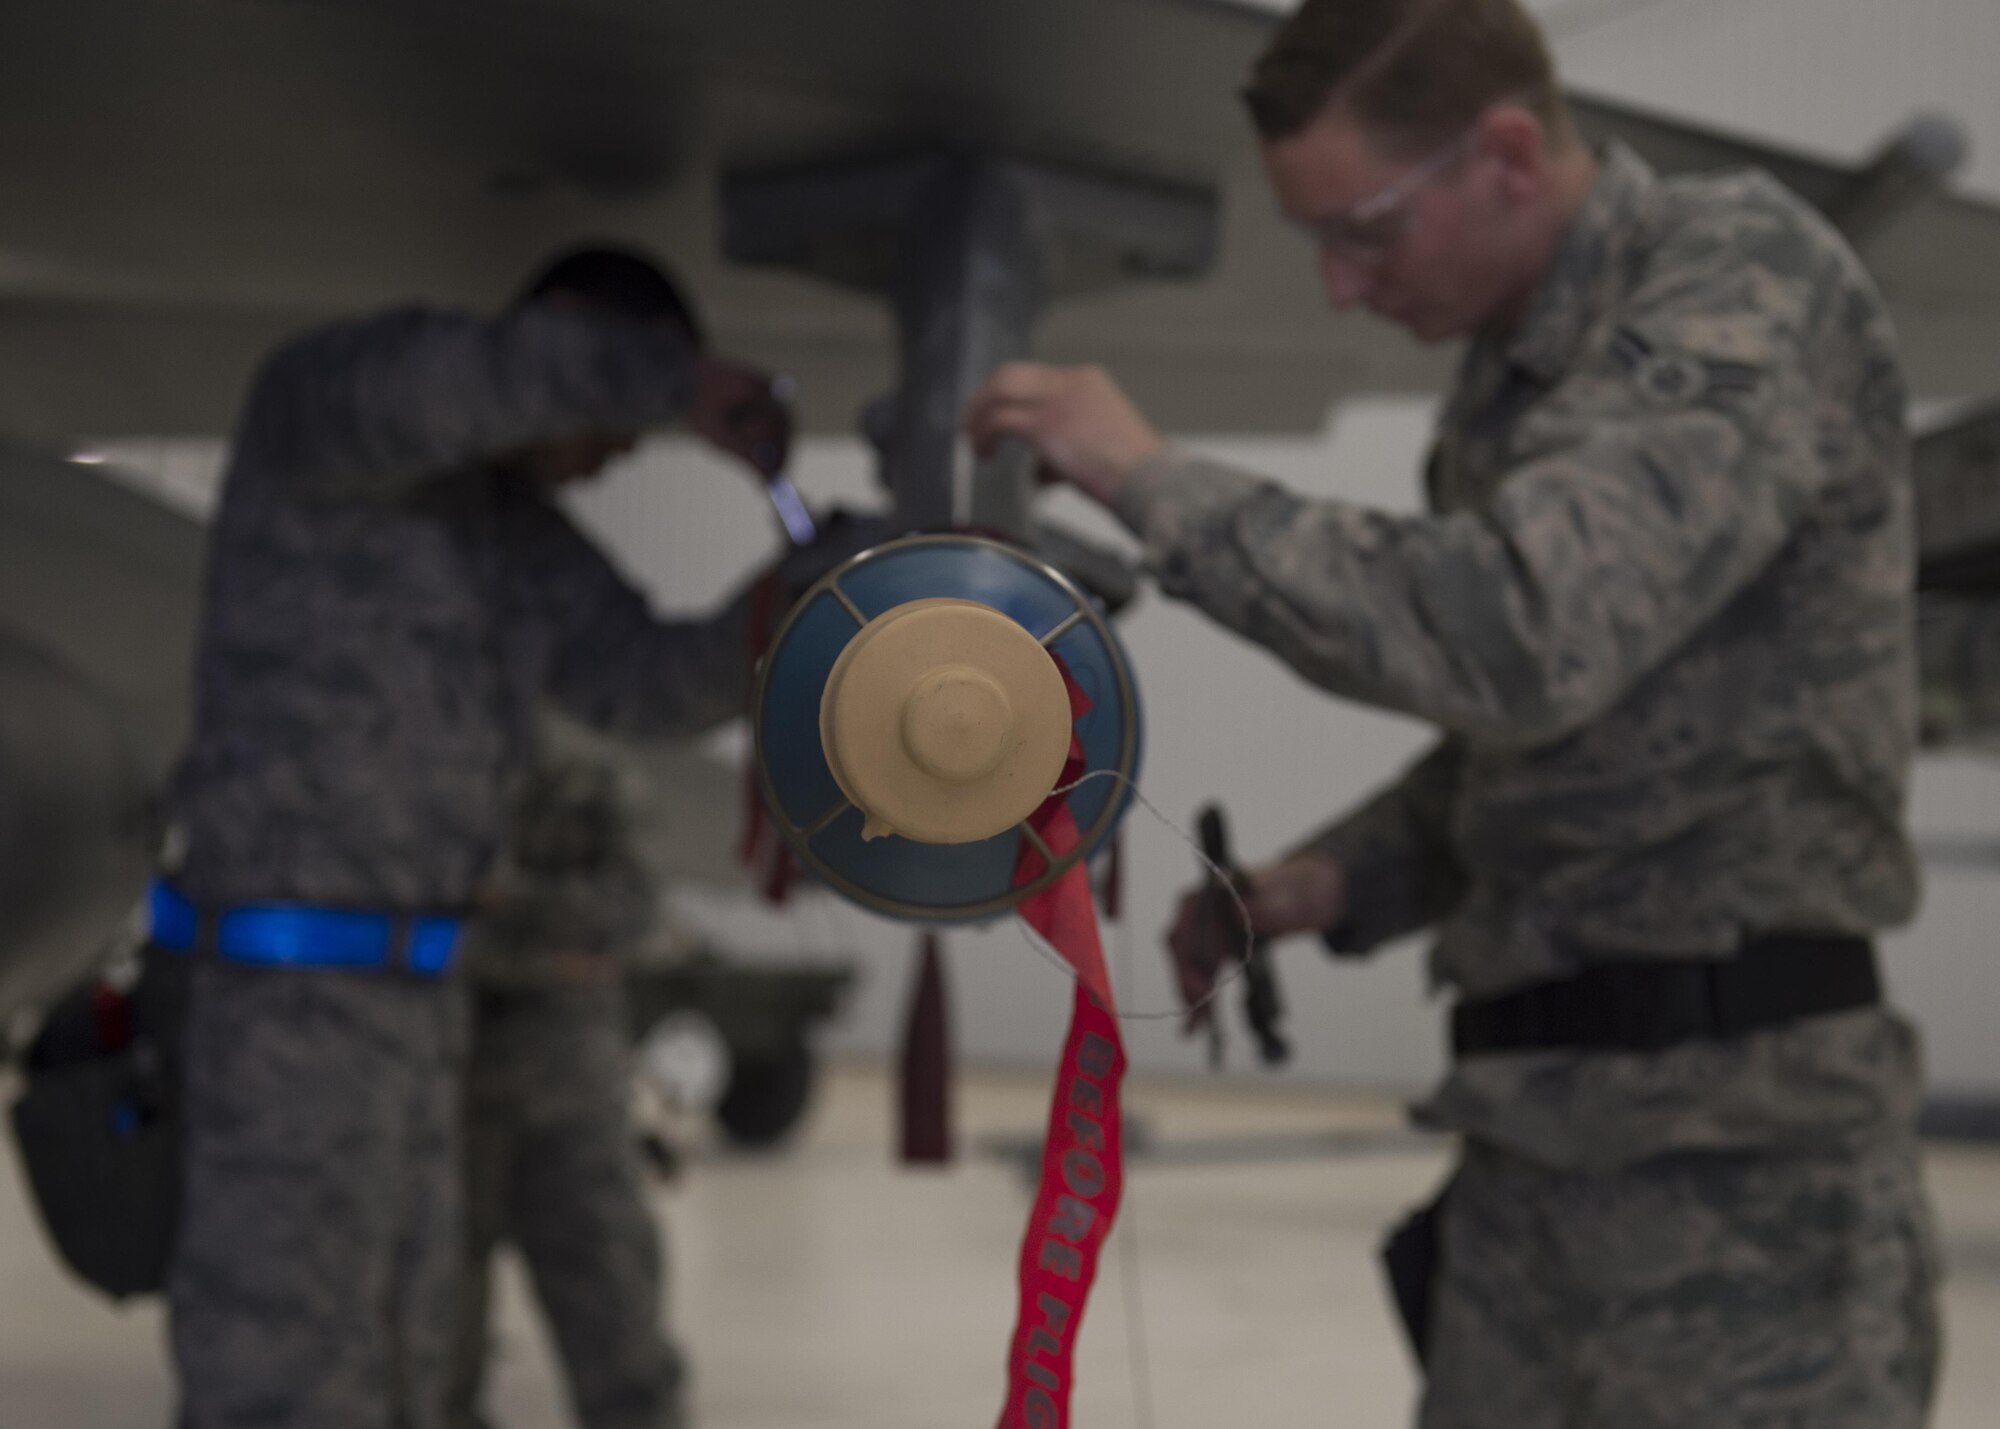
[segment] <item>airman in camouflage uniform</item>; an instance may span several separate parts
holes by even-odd
[[[561,1359],[577,1421],[586,1429],[673,1429],[681,1423],[682,1358],[661,1331],[661,1253],[628,1112],[629,1062],[621,960],[655,923],[656,884],[633,856],[628,822],[612,769],[570,760],[539,768],[521,795],[508,848],[482,894],[467,953],[473,1005],[470,1062],[466,1078],[465,1165],[466,1263],[451,1395],[452,1429],[475,1429],[487,1346],[489,1261],[503,1240],[520,1250]]]
[[[1353,78],[1327,77],[1292,125],[1260,123],[1279,200],[1319,236],[1324,282],[1337,305],[1362,300],[1426,338],[1472,336],[1426,471],[1429,514],[1403,517],[1312,499],[1160,441],[1100,373],[1005,369],[969,412],[976,440],[1021,436],[1139,533],[1159,583],[1338,695],[1429,721],[1442,737],[1400,781],[1254,881],[1252,915],[1267,933],[1319,928],[1348,954],[1433,926],[1432,979],[1469,1002],[1563,981],[1604,965],[1730,960],[1751,940],[1787,932],[1865,937],[1912,916],[1919,885],[1902,813],[1915,729],[1911,506],[1903,379],[1882,301],[1833,229],[1780,186],[1756,173],[1662,181],[1622,147],[1594,154],[1566,133],[1538,35],[1510,0],[1309,0],[1272,47],[1249,98],[1344,43],[1339,26],[1376,16]],[[1422,1420],[1426,1426],[1917,1426],[1926,1416],[1938,1349],[1934,1254],[1913,1129],[1921,1073],[1913,1029],[1876,1003],[1643,1051],[1551,1046],[1461,1056],[1418,1115],[1465,1138],[1462,1165],[1443,1204]],[[1484,83],[1459,119],[1404,145],[1376,110],[1458,81]],[[1478,76],[1509,29],[1540,57],[1539,73]],[[1200,913],[1191,898],[1174,930],[1185,990]]]
[[[699,353],[693,321],[661,275],[630,255],[595,253],[559,261],[518,305],[496,318],[412,307],[329,327],[291,341],[262,365],[241,418],[211,540],[198,654],[196,722],[172,801],[186,849],[174,883],[209,916],[250,903],[454,915],[469,906],[502,835],[508,785],[528,759],[533,710],[544,697],[597,727],[639,736],[695,731],[738,713],[748,699],[747,596],[700,623],[664,623],[550,499],[554,486],[590,474],[644,431],[687,413],[697,432],[747,460],[787,433],[763,376]],[[185,1199],[168,1297],[187,1429],[434,1429],[443,1422],[460,1248],[457,1141],[463,1001],[456,977],[317,966],[256,966],[205,956],[194,969],[185,1070]]]

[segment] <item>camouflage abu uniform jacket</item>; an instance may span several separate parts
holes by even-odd
[[[688,350],[674,334],[614,317],[534,305],[491,319],[412,307],[310,333],[278,351],[258,374],[238,432],[211,543],[199,645],[195,731],[175,784],[174,813],[188,840],[178,882],[204,905],[286,900],[411,911],[459,909],[468,903],[504,829],[508,783],[529,756],[534,705],[545,695],[590,724],[640,736],[702,729],[738,712],[748,697],[743,600],[707,623],[665,624],[549,500],[493,473],[494,458],[547,437],[655,427],[686,408],[694,380]]]
[[[1432,515],[1411,518],[1299,498],[1268,482],[1171,449],[1136,472],[1120,503],[1167,592],[1189,599],[1335,693],[1431,721],[1444,737],[1400,782],[1314,841],[1349,869],[1351,918],[1328,936],[1355,951],[1435,923],[1434,981],[1475,997],[1567,975],[1593,959],[1727,957],[1746,935],[1778,930],[1870,933],[1912,915],[1918,883],[1901,815],[1915,728],[1911,585],[1913,558],[1904,386],[1886,313],[1857,261],[1824,222],[1770,179],[1754,173],[1663,181],[1615,146],[1517,331],[1473,344],[1445,411],[1427,475]],[[1870,1009],[1650,1056],[1539,1052],[1462,1061],[1420,1114],[1555,1166],[1609,1166],[1677,1147],[1825,1146],[1892,1127],[1912,1113],[1917,1079],[1914,1034],[1894,1015]]]
[[[477,986],[501,992],[536,992],[568,986],[614,986],[623,975],[625,960],[657,922],[658,883],[636,856],[628,809],[618,789],[615,770],[581,760],[541,762],[525,780],[516,798],[505,848],[482,888],[466,945],[468,974]]]

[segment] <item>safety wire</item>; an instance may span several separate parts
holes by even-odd
[[[1132,1379],[1135,1422],[1139,1429],[1155,1429],[1153,1387],[1141,1275],[1138,1219],[1133,1178],[1126,1176],[1119,1221],[1121,1290],[1127,1327],[1128,1358]],[[1159,823],[1177,836],[1212,874],[1238,910],[1245,933],[1244,954],[1237,967],[1214,984],[1203,997],[1186,1009],[1116,1013],[1123,1021],[1154,1021],[1187,1016],[1204,1008],[1247,971],[1251,957],[1259,956],[1248,908],[1227,872],[1204,852],[1198,843],[1138,790],[1136,783],[1120,771],[1107,769],[1089,772],[1074,782],[1051,791],[1052,796],[1065,796],[1094,779],[1109,778],[1127,786],[1135,800]],[[1117,989],[1121,1004],[1133,989],[1133,936],[1128,912],[1121,904],[1114,941]],[[1029,946],[1072,981],[1075,974],[1018,915],[1014,922]]]
[[[1127,1328],[1128,1358],[1132,1380],[1135,1422],[1139,1429],[1153,1429],[1154,1422],[1148,1334],[1144,1314],[1135,1183],[1128,1169],[1124,1183],[1122,1214],[1119,1222],[1121,1284]],[[1115,935],[1117,993],[1121,999],[1131,993],[1133,982],[1133,941],[1128,910],[1121,897]],[[1117,875],[1123,877],[1122,866]]]
[[[1051,797],[1064,796],[1094,779],[1109,778],[1125,785],[1135,799],[1153,818],[1187,845],[1199,862],[1210,871],[1236,908],[1244,931],[1244,952],[1236,967],[1217,979],[1202,997],[1184,1008],[1133,1012],[1120,1010],[1114,1014],[1121,1021],[1159,1021],[1189,1017],[1205,1009],[1231,985],[1247,973],[1252,959],[1266,955],[1257,946],[1249,908],[1226,870],[1209,857],[1195,840],[1140,792],[1135,782],[1118,770],[1104,769],[1089,772],[1070,784],[1051,790]],[[1075,971],[1017,914],[1014,924],[1027,944],[1068,979],[1075,980]],[[1120,917],[1120,937],[1128,937],[1124,918]]]
[[[1149,1348],[1141,1281],[1138,1219],[1133,1178],[1127,1174],[1119,1224],[1121,1283],[1128,1337],[1128,1360],[1132,1375],[1135,1421],[1139,1429],[1153,1429],[1154,1417]],[[1071,784],[1052,790],[1052,797],[1065,796],[1093,779],[1108,778],[1123,784],[1156,821],[1180,838],[1216,879],[1238,910],[1245,933],[1244,955],[1236,969],[1216,982],[1200,1000],[1185,1009],[1160,1012],[1117,1012],[1120,1020],[1143,1021],[1185,1017],[1206,1007],[1248,969],[1251,957],[1259,956],[1248,908],[1228,873],[1204,852],[1198,843],[1139,791],[1135,782],[1119,771],[1107,769],[1089,772]],[[1115,934],[1116,990],[1121,1006],[1133,989],[1133,937],[1127,903],[1121,898]],[[1019,916],[1014,921],[1031,948],[1073,980],[1073,972]]]

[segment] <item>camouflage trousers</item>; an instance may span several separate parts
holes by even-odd
[[[476,992],[466,1102],[464,1298],[458,1329],[450,1396],[452,1429],[474,1429],[487,1353],[489,1264],[500,1242],[511,1242],[521,1253],[563,1367],[574,1414],[584,1429],[676,1429],[680,1426],[683,1370],[680,1355],[662,1332],[661,1242],[644,1196],[644,1174],[629,1116],[629,1051],[619,987],[608,981],[531,990]]]
[[[1445,1200],[1432,1312],[1429,1382],[1418,1422],[1425,1429],[1918,1429],[1926,1420],[1940,1352],[1936,1250],[1914,1140],[1898,1138],[1850,1155],[1690,1153],[1661,1157],[1602,1175],[1551,1171],[1490,1147],[1470,1145]]]
[[[300,969],[256,970],[203,961],[192,969],[184,1052],[184,1201],[168,1288],[171,1345],[180,1380],[183,1429],[441,1429],[459,1240],[456,1132],[463,994],[450,984],[400,976]]]

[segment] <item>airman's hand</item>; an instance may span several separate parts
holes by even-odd
[[[695,359],[696,385],[688,416],[689,426],[718,450],[741,459],[767,479],[784,470],[793,435],[788,383],[752,367],[705,353]]]
[[[1208,884],[1183,896],[1168,936],[1168,947],[1179,991],[1188,1013],[1184,1028],[1191,1032],[1207,1024],[1211,1012],[1206,1002],[1223,967],[1247,953],[1250,933],[1269,938],[1333,927],[1345,914],[1345,878],[1340,864],[1325,855],[1303,854],[1249,873],[1244,901],[1252,921],[1246,931],[1236,901]]]
[[[1327,855],[1306,853],[1292,857],[1248,874],[1251,889],[1247,899],[1256,933],[1273,938],[1304,932],[1321,932],[1337,925],[1346,914],[1346,886],[1343,865]]]
[[[1141,461],[1161,450],[1165,443],[1105,371],[1095,367],[1066,368],[1019,361],[1001,366],[968,404],[963,425],[980,456],[988,456],[1007,437],[1022,439],[1036,452],[1046,473],[1072,484],[1106,505],[1113,503],[1126,477]]]

